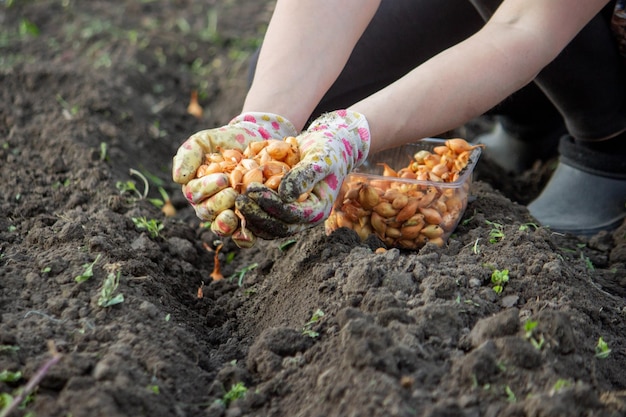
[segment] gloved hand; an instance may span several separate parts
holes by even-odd
[[[296,138],[300,147],[301,159],[283,178],[277,192],[257,183],[250,184],[246,193],[236,197],[236,206],[246,219],[246,227],[259,237],[269,239],[287,236],[314,226],[324,221],[329,215],[346,175],[366,160],[370,145],[370,134],[368,122],[362,114],[348,110],[339,110],[321,116],[312,123],[308,129]],[[301,198],[304,193],[308,193],[305,199]]]
[[[175,182],[182,184],[183,193],[195,210],[198,217],[206,221],[213,221],[225,203],[219,199],[208,199],[229,185],[227,176],[223,174],[214,174],[199,178],[195,178],[197,169],[203,163],[206,153],[216,152],[218,148],[244,150],[250,142],[271,139],[281,139],[286,136],[295,136],[297,132],[294,126],[287,120],[275,114],[254,112],[241,114],[233,119],[228,125],[218,128],[199,131],[190,137],[181,145],[173,159],[172,175]]]

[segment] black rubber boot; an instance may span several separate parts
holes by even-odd
[[[618,153],[612,154],[601,152],[575,143],[570,136],[563,136],[559,148],[560,158],[557,168],[543,191],[528,207],[531,214],[541,225],[558,232],[587,236],[593,235],[603,230],[611,231],[621,224],[626,216],[626,158]]]
[[[499,166],[508,173],[519,174],[532,167],[537,160],[545,161],[557,155],[559,139],[566,131],[564,124],[560,121],[549,126],[535,126],[529,127],[516,125],[506,117],[498,116],[492,131],[478,136],[474,142],[485,144],[483,156]]]

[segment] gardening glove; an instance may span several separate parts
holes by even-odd
[[[346,175],[360,165],[367,157],[370,145],[370,135],[369,126],[365,117],[359,113],[347,110],[341,110],[325,114],[314,121],[306,131],[296,137],[301,153],[301,160],[283,178],[277,192],[257,183],[250,184],[245,194],[236,197],[236,207],[246,220],[246,227],[257,236],[266,239],[272,239],[291,235],[319,224],[328,218]]]
[[[233,119],[228,125],[218,128],[199,131],[190,137],[181,145],[173,159],[172,175],[174,181],[182,185],[183,194],[194,208],[198,217],[206,221],[212,221],[224,205],[223,198],[208,199],[229,185],[228,179],[225,174],[212,174],[199,178],[195,178],[197,169],[203,163],[206,153],[216,152],[218,148],[225,149],[237,149],[243,151],[250,142],[271,139],[281,139],[287,136],[295,136],[298,132],[289,121],[282,117],[274,114],[253,112],[241,114]]]

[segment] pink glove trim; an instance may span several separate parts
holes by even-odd
[[[229,122],[230,125],[235,124],[245,127],[250,124],[249,128],[259,133],[262,138],[266,140],[271,138],[278,139],[282,139],[289,136],[296,136],[298,133],[296,128],[290,121],[283,117],[272,113],[254,112],[249,112],[238,115]]]

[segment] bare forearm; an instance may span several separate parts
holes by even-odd
[[[381,0],[279,0],[270,23],[261,51],[253,83],[244,103],[243,111],[264,111],[279,114],[290,120],[300,130],[317,104],[336,79],[347,61],[353,48],[377,9]]]
[[[420,66],[390,86],[352,106],[353,110],[363,113],[369,121],[372,138],[371,152],[442,133],[455,128],[475,117],[482,114],[525,85],[566,46],[569,41],[602,6],[603,0],[592,0],[582,3],[576,3],[579,8],[576,19],[564,24],[559,16],[559,8],[572,12],[572,3],[565,0],[555,0],[543,5],[531,5],[527,2],[508,2],[481,31],[463,42],[443,52]],[[526,7],[523,13],[516,9]]]
[[[483,43],[483,34],[474,36],[463,43],[436,56],[388,87],[350,107],[367,116],[372,132],[372,151],[374,151],[431,136],[456,128],[474,117],[482,114],[506,97],[532,80],[535,74],[532,69],[522,72],[515,68],[517,58],[503,56],[491,46]],[[537,59],[532,56],[525,59]],[[525,58],[519,55],[520,60]]]

